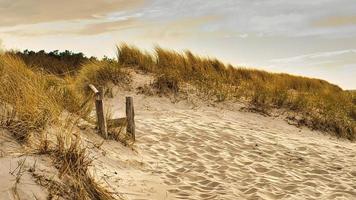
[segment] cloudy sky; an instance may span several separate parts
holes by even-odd
[[[198,54],[218,58],[225,62],[238,66],[252,67],[275,72],[283,72],[325,79],[340,86],[345,89],[356,89],[356,0],[174,0],[75,0],[0,0],[0,47],[8,49],[60,50],[69,49],[75,51],[81,51],[90,56],[115,56],[115,45],[124,42],[149,50],[156,44],[178,51],[188,49]]]

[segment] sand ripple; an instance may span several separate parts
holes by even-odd
[[[338,140],[307,129],[301,129],[288,125],[285,121],[261,116],[257,114],[207,107],[202,107],[196,110],[192,109],[185,105],[173,104],[162,98],[148,98],[137,95],[135,99],[137,107],[136,111],[137,139],[136,149],[137,153],[127,153],[113,141],[104,145],[107,157],[112,159],[112,168],[108,168],[108,161],[102,166],[112,170],[116,170],[119,174],[105,179],[128,199],[356,199],[356,144],[345,141]],[[113,104],[114,111],[123,113],[123,107],[119,108],[115,106],[119,99],[114,99]]]
[[[356,199],[355,178],[354,172],[356,168],[356,161],[353,155],[354,151],[335,142],[324,138],[320,141],[305,129],[302,133],[292,135],[290,131],[299,132],[295,127],[290,127],[280,122],[282,125],[260,123],[250,119],[243,119],[207,117],[206,113],[184,111],[162,114],[157,119],[145,118],[138,118],[138,145],[141,152],[146,152],[150,158],[150,170],[159,174],[161,179],[171,188],[168,192],[178,199],[314,199]],[[272,123],[267,118],[263,120]]]

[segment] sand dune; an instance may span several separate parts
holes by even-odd
[[[173,104],[168,98],[150,97],[136,95],[134,91],[117,91],[114,99],[108,99],[107,104],[111,106],[116,115],[124,115],[124,95],[133,95],[136,107],[137,141],[134,152],[113,141],[105,142],[101,148],[104,153],[95,163],[95,168],[100,177],[116,192],[125,199],[356,199],[356,144],[348,141],[341,140],[304,128],[299,128],[289,125],[283,120],[266,117],[256,114],[226,109],[224,105],[213,107],[203,106],[195,107],[184,101]],[[141,82],[133,84],[136,86],[146,79],[140,78]]]
[[[234,103],[220,103],[213,106],[194,98],[173,103],[169,98],[136,94],[136,88],[150,82],[152,77],[134,73],[133,89],[129,91],[114,89],[114,98],[106,99],[105,106],[110,107],[115,117],[124,117],[125,95],[134,96],[137,131],[136,136],[137,142],[132,149],[112,140],[103,141],[90,124],[86,123],[90,128],[81,127],[83,141],[94,160],[90,169],[100,183],[106,186],[120,199],[150,200],[171,199],[298,199],[356,199],[356,144],[345,140],[340,140],[322,133],[290,125],[282,119],[262,116],[258,114],[240,111],[241,105]],[[53,167],[49,158],[39,155],[28,155],[21,181],[16,190],[21,199],[46,199],[48,192],[42,187],[36,184],[40,181],[36,177],[56,178],[58,171]],[[0,170],[1,188],[0,199],[16,199],[13,193],[14,182],[17,176],[9,173],[23,157],[17,157],[24,154],[24,149],[5,131],[0,129]],[[36,172],[29,170],[36,162]]]

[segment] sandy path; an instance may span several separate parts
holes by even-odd
[[[299,128],[289,125],[283,120],[266,117],[256,114],[209,107],[192,108],[183,102],[174,105],[167,98],[149,97],[122,91],[113,99],[107,101],[116,115],[124,115],[124,96],[128,94],[134,96],[136,110],[137,140],[136,147],[137,153],[131,151],[113,141],[107,142],[102,146],[107,155],[97,161],[98,172],[109,185],[127,199],[356,199],[356,144],[328,137],[317,132]]]
[[[150,164],[156,166],[155,170],[160,174],[165,183],[173,187],[171,191],[177,198],[198,199],[225,199],[248,198],[279,199],[284,198],[305,199],[309,198],[316,199],[335,199],[335,197],[344,197],[350,199],[356,198],[356,177],[355,146],[331,141],[315,136],[310,137],[308,131],[303,131],[298,134],[298,130],[287,126],[279,125],[267,119],[246,119],[230,115],[205,117],[211,114],[207,112],[197,112],[185,110],[180,112],[169,113],[159,116],[152,114],[155,118],[138,120],[139,128],[138,145],[153,158]]]
[[[128,199],[356,199],[356,145],[347,141],[338,140],[307,129],[300,129],[289,125],[284,121],[261,116],[257,114],[224,110],[206,107],[194,110],[182,104],[171,104],[168,100],[151,97],[147,98],[135,95],[136,105],[137,141],[136,148],[139,153],[134,153],[115,146],[114,142],[106,143],[104,147],[109,153],[107,158],[112,158],[114,166],[120,166],[116,176],[108,177],[107,182],[117,184],[118,191],[123,192]],[[123,113],[123,106],[115,107],[116,103],[111,102],[116,112]],[[124,99],[114,99],[122,103]]]

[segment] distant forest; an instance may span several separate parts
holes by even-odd
[[[68,73],[72,75],[76,73],[81,67],[85,63],[89,61],[94,61],[99,60],[95,57],[88,57],[81,53],[75,53],[71,51],[67,50],[63,51],[55,50],[56,51],[47,52],[43,50],[37,51],[27,50],[21,51],[16,51],[6,52],[9,54],[16,55],[23,59],[27,66],[48,72],[54,74],[62,76],[68,74]],[[104,59],[109,59],[105,57]]]

